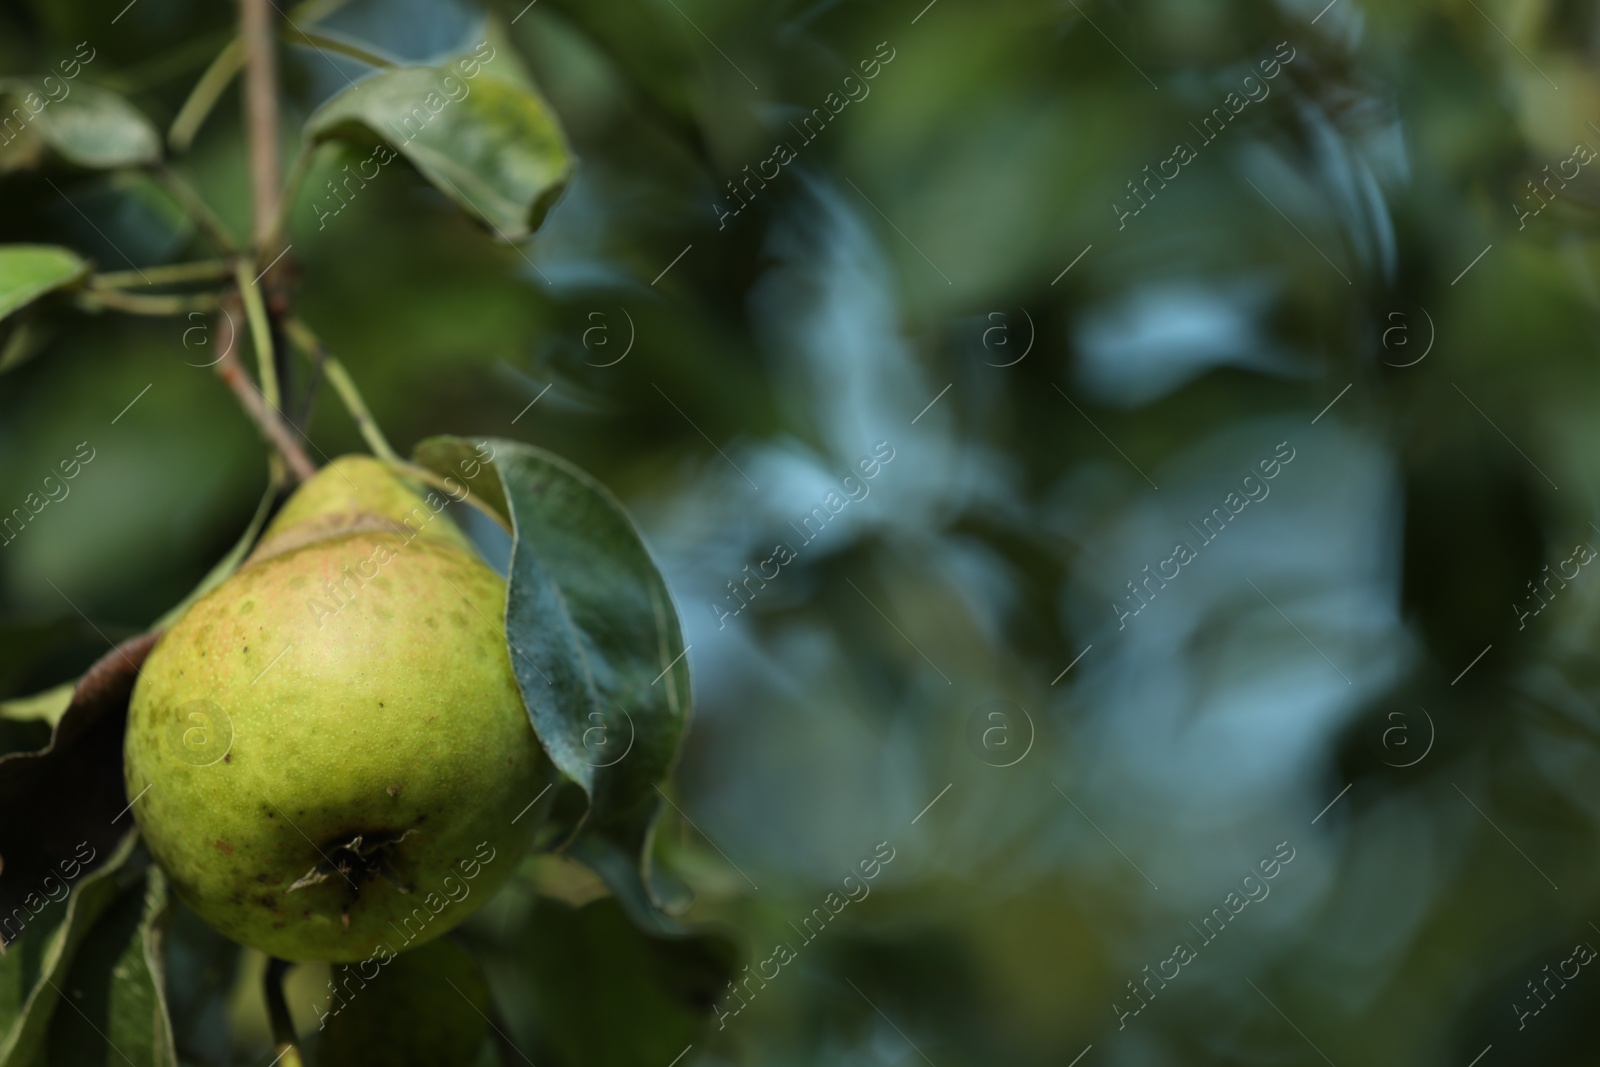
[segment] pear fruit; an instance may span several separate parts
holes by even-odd
[[[125,783],[142,836],[180,898],[213,928],[239,942],[281,959],[344,962],[386,958],[433,939],[468,918],[514,871],[543,812],[528,811],[557,776],[530,724],[510,663],[504,627],[505,586],[451,522],[439,493],[420,495],[379,461],[344,456],[295,490],[241,569],[191,606],[159,640],[144,665],[129,707],[125,752]]]

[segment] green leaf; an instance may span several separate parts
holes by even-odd
[[[589,475],[551,453],[514,441],[435,437],[418,444],[415,457],[425,468],[463,483],[514,532],[505,616],[512,664],[536,731],[558,768],[584,791],[590,804],[570,844],[572,854],[600,874],[627,904],[636,921],[668,930],[675,926],[659,913],[648,865],[650,837],[662,803],[657,786],[671,771],[691,706],[689,671],[677,614],[665,581],[620,502]]]
[[[70,704],[60,716],[47,748],[0,756],[0,873],[0,942],[36,943],[34,928],[38,894],[70,867],[77,877],[77,865],[88,866],[112,852],[131,821],[122,775],[122,751],[128,701],[141,663],[157,637],[147,633],[117,646],[95,663],[74,688]],[[46,915],[59,910],[53,907],[42,910]]]
[[[235,988],[242,948],[204,923],[197,915],[174,899],[163,932],[166,945],[164,987],[180,1060],[195,1064],[221,1064],[231,1062],[231,1036],[229,1020],[229,1003]]]
[[[129,831],[108,861],[91,873],[81,876],[64,902],[46,902],[30,919],[26,935],[14,942],[0,959],[0,1067],[30,1067],[45,1040],[69,969],[97,921],[127,885],[143,876],[143,852],[135,859],[137,835]],[[62,859],[72,859],[70,851]]]
[[[50,292],[75,284],[89,272],[89,264],[70,250],[54,245],[0,245],[0,319],[8,316]]]
[[[30,696],[0,702],[0,719],[19,721],[41,721],[53,729],[70,705],[75,683],[67,683]]]
[[[509,242],[525,237],[535,230],[569,178],[573,162],[560,126],[545,102],[534,91],[483,74],[469,79],[458,66],[400,67],[379,72],[333,97],[308,118],[305,133],[314,144],[336,139],[382,140],[407,158],[430,183]]]
[[[65,161],[81,167],[100,169],[143,166],[160,160],[160,136],[155,126],[121,95],[93,85],[58,81],[58,85],[68,89],[67,95],[57,99],[21,78],[0,79],[0,109],[24,130],[31,131],[51,151]]]
[[[448,1064],[471,1067],[490,1040],[489,1016],[494,1010],[486,980],[476,958],[453,940],[443,938],[380,963],[371,960],[359,965],[335,966],[331,980],[339,995],[329,995],[322,1010],[329,1013],[316,1060],[320,1067],[364,1067],[372,1063],[393,1067],[437,1067]]]
[[[640,101],[683,141],[693,146],[703,160],[713,159],[700,124],[697,90],[703,79],[703,67],[686,35],[671,20],[679,18],[672,9],[649,0],[616,0],[602,5],[585,0],[549,0],[554,9],[580,29],[606,56]],[[529,41],[538,33],[537,8],[524,23],[509,29],[522,31],[522,40]]]
[[[714,934],[669,938],[652,937],[633,927],[616,899],[601,899],[575,909],[556,900],[538,899],[516,941],[517,972],[533,986],[533,996],[526,998],[535,1013],[541,1048],[526,1049],[537,1063],[552,1061],[589,1067],[625,1067],[636,1064],[669,1065],[691,1041],[697,1046],[715,1018],[713,1005],[728,995],[726,983],[735,975],[738,950],[729,940]]]
[[[137,1067],[176,1067],[175,1045],[163,987],[162,931],[168,906],[167,882],[160,869],[152,864],[144,868],[145,877],[128,887],[109,905],[76,954],[59,989],[68,997],[67,1007],[56,1009],[49,1030],[47,1062],[54,1064],[103,1064],[130,1063]]]

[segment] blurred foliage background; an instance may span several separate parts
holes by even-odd
[[[641,941],[589,881],[547,857],[464,929],[506,1033],[483,1062],[559,1064],[1069,1064],[1562,1064],[1593,1063],[1595,975],[1541,985],[1578,942],[1600,940],[1594,574],[1540,583],[1598,535],[1595,366],[1598,170],[1561,164],[1600,145],[1600,7],[1574,0],[994,0],[560,1],[479,7],[451,0],[352,0],[304,26],[401,62],[429,61],[495,42],[497,75],[531,77],[562,120],[579,166],[537,237],[508,247],[398,163],[326,220],[311,202],[363,149],[326,148],[290,217],[300,313],[344,361],[400,450],[433,433],[513,435],[571,457],[628,501],[678,595],[696,683],[696,719],[655,851],[690,923],[727,934],[751,974],[785,942],[797,955],[736,1014],[718,954],[699,942]],[[225,323],[85,314],[47,306],[40,352],[0,380],[0,510],[17,504],[82,441],[96,454],[70,489],[0,551],[0,697],[58,685],[182,598],[247,525],[265,482],[262,443],[209,369]],[[232,5],[165,0],[8,0],[0,9],[0,73],[33,74],[90,43],[82,80],[124,92],[164,130],[231,29]],[[0,175],[0,240],[67,243],[110,271],[193,258],[204,245],[159,186],[139,176],[44,168]],[[266,1063],[269,1038],[254,989],[262,966],[180,914],[166,949],[181,1052],[192,1062]],[[236,86],[173,165],[242,237],[250,213]],[[305,43],[284,45],[287,148],[312,108],[370,67]],[[1281,843],[1294,857],[1211,945],[1197,927]],[[895,858],[811,943],[799,927],[882,842]],[[1211,544],[1196,528],[1280,448],[1294,457]],[[326,388],[308,422],[316,459],[363,447]],[[1197,128],[1273,56],[1294,55],[1213,141]],[[292,975],[290,1005],[308,1032],[325,972]],[[797,127],[833,93],[857,95],[810,141]],[[1183,941],[1198,953],[1176,978],[1135,990]],[[774,177],[732,193],[782,140],[796,153]],[[1173,579],[1140,587],[1181,540],[1196,552]],[[1182,141],[1196,151],[1176,179],[1143,185]],[[893,458],[853,491],[844,480],[883,441]],[[807,542],[802,519],[867,485]],[[775,544],[794,556],[769,577]]]

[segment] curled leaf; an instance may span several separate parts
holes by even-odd
[[[336,95],[311,115],[306,124],[307,137],[315,143],[341,139],[382,140],[405,157],[430,183],[509,242],[525,237],[534,231],[569,179],[573,162],[562,131],[548,105],[533,90],[488,76],[468,76],[458,67],[400,67],[383,70]]]
[[[559,769],[583,791],[589,807],[566,826],[571,854],[606,879],[637,923],[668,929],[674,925],[659,909],[648,865],[650,836],[663,802],[657,786],[670,774],[687,723],[691,696],[686,650],[671,592],[621,503],[588,474],[553,454],[520,442],[437,437],[420,443],[415,454],[420,465],[459,482],[498,513],[514,534],[505,610],[512,665],[537,734]]]

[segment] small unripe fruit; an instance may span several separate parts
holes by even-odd
[[[538,815],[524,812],[556,777],[529,723],[509,659],[503,623],[505,587],[442,512],[442,496],[420,497],[375,460],[345,456],[297,489],[241,569],[192,606],[161,638],[144,665],[130,704],[125,752],[125,783],[142,836],[181,899],[225,936],[282,959],[350,962],[403,951],[439,936],[482,906],[517,866]]]

